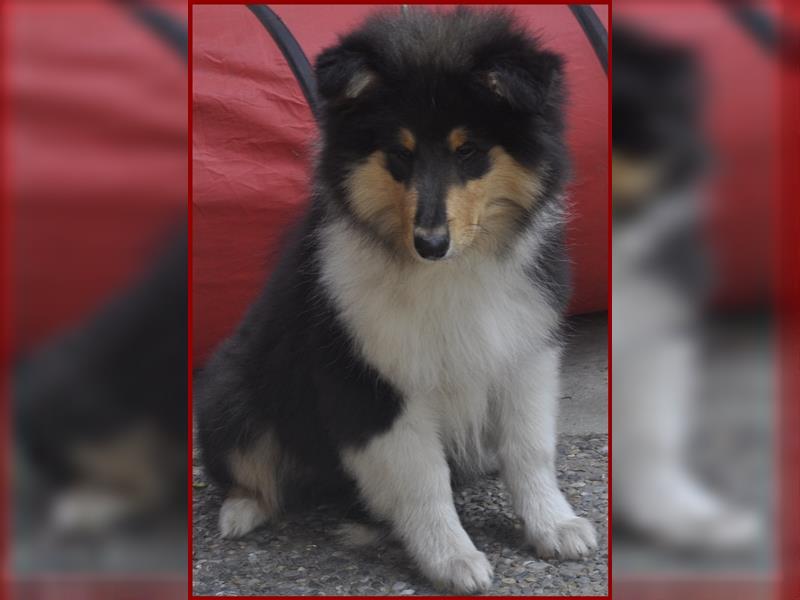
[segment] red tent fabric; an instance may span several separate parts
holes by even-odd
[[[10,196],[8,238],[10,255],[10,314],[11,348],[14,355],[24,354],[55,334],[87,318],[129,285],[153,260],[174,225],[187,217],[187,91],[186,63],[179,54],[123,6],[110,3],[16,3],[9,12],[9,98],[11,151],[8,171]],[[157,6],[179,26],[186,27],[188,12],[181,1],[160,1]]]
[[[221,338],[228,334],[258,291],[274,259],[280,236],[306,207],[312,147],[317,132],[312,114],[287,62],[263,26],[245,6],[194,5],[193,10],[193,329],[194,363],[198,368]],[[608,220],[608,82],[602,68],[584,32],[567,6],[512,6],[520,21],[540,36],[546,46],[567,56],[567,84],[570,92],[568,142],[575,161],[576,180],[571,188],[572,218],[568,232],[576,286],[571,311],[586,312],[607,308]],[[282,5],[273,7],[300,44],[312,64],[317,54],[376,8],[369,6],[320,6]],[[607,6],[595,6],[602,21],[607,24]]]

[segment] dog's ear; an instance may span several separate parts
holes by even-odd
[[[368,93],[377,83],[377,74],[369,67],[366,56],[363,52],[341,45],[324,50],[316,59],[315,68],[318,93],[325,100],[331,102],[340,102],[356,100]]]
[[[477,81],[497,99],[516,110],[525,111],[535,111],[548,102],[559,102],[563,95],[564,60],[560,55],[547,51],[539,51],[534,54],[510,54],[502,56],[495,56],[477,69]]]

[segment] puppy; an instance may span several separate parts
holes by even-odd
[[[680,549],[715,551],[747,548],[759,537],[760,518],[753,512],[732,506],[694,475],[687,457],[692,408],[696,401],[702,360],[701,326],[714,272],[703,232],[705,222],[703,189],[711,157],[702,125],[701,68],[692,50],[656,38],[630,24],[614,24],[615,75],[613,86],[613,290],[615,311],[624,316],[613,324],[614,402],[614,507],[616,522],[665,546]]]
[[[284,246],[281,261],[234,334],[222,344],[198,381],[196,403],[198,434],[208,472],[227,492],[218,520],[223,537],[238,537],[275,518],[288,493],[299,486],[351,485],[373,515],[388,522],[422,571],[439,587],[458,592],[478,592],[491,586],[492,567],[461,526],[453,501],[450,470],[482,471],[495,453],[528,539],[542,557],[581,558],[597,546],[592,525],[575,514],[558,487],[554,463],[561,346],[558,331],[570,288],[564,241],[564,190],[569,167],[563,134],[563,60],[525,33],[505,12],[460,10],[446,13],[421,10],[379,14],[320,54],[315,67],[321,106],[322,140],[308,214]]]

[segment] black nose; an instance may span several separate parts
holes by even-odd
[[[443,258],[447,253],[450,244],[449,235],[446,233],[434,233],[417,230],[414,235],[414,246],[419,255],[424,259],[435,260]]]

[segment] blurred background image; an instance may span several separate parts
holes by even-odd
[[[772,233],[779,141],[779,48],[783,27],[777,3],[680,3],[615,1],[613,16],[612,236],[613,492],[613,589],[616,597],[774,598],[777,591],[777,427],[778,411],[775,319],[772,313],[774,244]]]
[[[9,571],[12,595],[21,598],[111,598],[133,593],[141,597],[185,597],[187,558],[187,141],[187,6],[181,2],[6,2],[8,133],[8,221],[3,236],[9,271],[7,346],[11,395]]]
[[[10,283],[6,303],[6,373],[10,396],[8,572],[15,598],[112,598],[136,589],[142,598],[187,596],[187,357],[187,5],[182,2],[6,2],[8,133],[7,222],[2,235]],[[780,130],[778,112],[780,36],[793,35],[776,2],[730,5],[716,1],[683,3],[616,0],[613,7],[612,66],[613,520],[613,593],[617,598],[774,598],[779,567],[776,327],[772,312],[774,199]],[[214,328],[194,340],[207,347]]]

